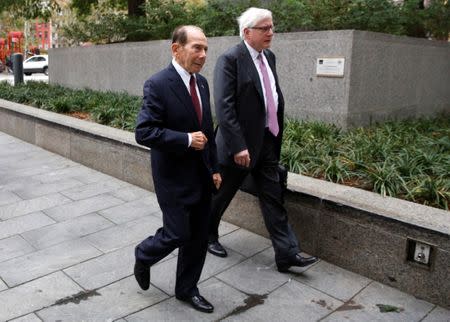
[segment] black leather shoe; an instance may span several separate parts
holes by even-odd
[[[309,257],[303,257],[299,254],[296,254],[288,259],[287,262],[281,263],[277,263],[277,267],[279,272],[288,272],[288,271],[291,266],[295,266],[302,267],[308,266],[318,261],[318,259],[317,258],[313,256]]]
[[[205,298],[200,295],[195,295],[195,296],[184,298],[180,298],[178,297],[176,298],[180,300],[189,303],[196,310],[207,313],[212,313],[214,309],[213,305],[206,300]]]
[[[227,252],[221,244],[217,241],[212,241],[214,242],[208,242],[208,252],[216,256],[223,257],[227,257]]]
[[[150,285],[150,270],[149,266],[138,260],[136,260],[134,268],[134,275],[139,286],[144,290],[148,290]]]

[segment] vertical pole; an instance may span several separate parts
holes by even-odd
[[[12,55],[12,59],[14,78],[14,84],[15,86],[24,82],[23,67],[23,55],[20,53],[16,53]]]

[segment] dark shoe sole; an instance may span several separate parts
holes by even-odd
[[[285,266],[277,265],[277,268],[279,272],[284,273],[289,272],[289,268],[294,267],[306,267],[311,265],[317,262],[319,260],[315,259],[317,260],[306,263],[302,265],[295,265]]]
[[[209,309],[204,309],[200,307],[194,306],[194,304],[187,298],[188,299],[181,297],[175,296],[177,299],[188,304],[194,309],[200,312],[207,313],[213,313],[214,309],[215,308]]]
[[[228,256],[227,253],[217,252],[215,252],[211,250],[208,247],[208,252],[212,254],[213,255],[224,258]]]

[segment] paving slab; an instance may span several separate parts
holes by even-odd
[[[0,239],[19,234],[35,229],[56,223],[54,220],[47,216],[42,212],[37,212],[30,214],[17,217],[4,221],[0,222]]]
[[[291,277],[287,274],[280,274],[276,269],[274,261],[274,253],[272,248],[269,249],[254,256],[217,275],[217,278],[245,293],[262,295],[267,294],[279,287],[291,279]]]
[[[98,171],[91,169],[87,167],[83,167],[85,168],[83,172],[81,172],[73,177],[74,178],[86,184],[96,183],[98,182],[107,181],[113,179],[113,177]]]
[[[25,176],[25,177],[12,178],[7,180],[4,180],[0,179],[0,189],[2,191],[8,191],[12,192],[16,190],[22,189],[26,187],[31,184],[41,184],[42,182],[34,178]],[[0,178],[2,177],[2,172],[0,169]]]
[[[324,321],[378,321],[406,321],[410,322],[415,321],[420,321],[430,312],[434,305],[425,301],[419,300],[412,296],[393,288],[389,287],[377,282],[372,282],[351,300],[327,317]]]
[[[25,186],[20,189],[14,190],[14,192],[23,199],[31,199],[42,196],[58,192],[63,192],[68,189],[69,189],[83,185],[81,182],[73,179],[61,179],[63,180],[56,181],[49,183],[38,183],[30,184]]]
[[[69,300],[59,305],[55,305],[37,312],[37,315],[44,321],[111,321],[136,312],[163,300],[169,296],[155,288],[151,288],[147,291],[141,291],[137,285],[134,277],[129,277],[118,281],[101,289],[91,292],[89,296],[78,299]]]
[[[22,200],[18,195],[12,192],[8,191],[0,191],[0,206],[1,206],[9,204]]]
[[[9,321],[12,322],[42,322],[42,320],[37,317],[36,314],[32,313]]]
[[[0,292],[4,290],[8,289],[8,286],[3,282],[4,281],[0,279]]]
[[[276,321],[316,321],[324,317],[344,303],[308,286],[292,280],[290,280],[273,292],[267,295],[267,297],[259,298],[260,303],[242,312],[225,318],[223,321],[265,321],[269,322]]]
[[[111,191],[111,195],[117,198],[121,199],[125,201],[132,201],[146,197],[152,197],[156,199],[156,196],[152,193],[147,190],[144,189],[136,186],[132,186],[130,187],[126,187],[118,189],[112,192]]]
[[[0,263],[11,259],[17,257],[34,252],[35,250],[32,245],[31,245],[19,235],[15,235],[10,237],[6,238],[0,240]],[[4,274],[0,269],[0,277]]]
[[[151,235],[153,235],[156,230],[162,226],[162,223],[160,219],[152,215],[148,215],[139,219],[115,226],[90,235],[83,238],[100,250],[105,253],[133,244],[136,245],[144,239]]]
[[[265,249],[271,246],[271,241],[266,238],[251,232],[244,229],[238,229],[220,238],[220,242],[224,247],[232,249],[237,252],[247,257],[253,256],[255,254],[260,252]]]
[[[23,233],[21,236],[36,248],[39,249],[44,249],[57,244],[85,236],[112,226],[114,226],[114,223],[97,214],[93,213],[75,218],[48,226]]]
[[[28,283],[0,292],[0,316],[0,321],[4,321],[25,315],[53,304],[57,301],[68,296],[78,293],[83,290],[79,286],[68,277],[61,272],[54,272],[56,273],[40,278]]]
[[[75,240],[60,244],[23,256],[0,263],[1,278],[11,287],[51,273],[100,255],[102,254],[99,250],[82,240]]]
[[[450,310],[445,309],[437,306],[421,321],[424,322],[450,322]]]
[[[91,213],[109,208],[117,205],[123,203],[123,201],[117,198],[111,196],[107,194],[104,194],[77,201],[71,201],[45,210],[44,212],[55,220],[58,221],[62,221],[77,217]],[[65,197],[67,200],[71,200],[69,198]]]
[[[135,260],[134,255],[134,249],[135,245],[131,245],[117,250],[78,264],[64,270],[64,272],[84,288],[90,290],[99,288],[105,286],[123,278],[133,274],[133,268]]]
[[[228,250],[228,256],[225,258],[218,257],[208,253],[207,254],[205,262],[200,279],[200,281],[205,280],[222,272],[244,261],[246,257],[232,250]]]
[[[218,233],[219,231],[219,236],[223,236],[228,234],[236,230],[240,229],[240,227],[230,223],[223,221],[220,222]]]
[[[32,199],[19,201],[14,203],[3,206],[0,206],[0,220],[6,220],[12,218],[48,209],[49,208],[55,207],[59,208],[63,205],[71,201],[70,199],[58,193],[48,195]]]
[[[307,274],[292,274],[293,278],[300,282],[308,285],[325,293],[343,301],[347,301],[369,284],[371,280],[362,276],[348,271],[323,261],[321,261],[310,268]]]
[[[155,196],[154,195],[150,197],[143,197],[137,200],[132,201],[128,202],[122,204],[99,212],[101,215],[107,218],[114,223],[118,224],[134,220],[145,216],[154,214],[160,211],[160,208]]]
[[[83,177],[89,177],[93,172],[93,170],[85,166],[78,164],[74,164],[73,166],[55,170],[50,171],[44,174],[41,174],[33,176],[31,178],[39,181],[43,183],[49,183],[66,179],[71,178],[69,179],[74,179],[86,185],[86,179]],[[108,177],[102,174],[102,178]]]
[[[202,313],[195,310],[187,304],[178,300],[174,297],[152,306],[146,309],[126,317],[127,322],[162,321],[171,321],[175,322],[184,321],[216,321],[230,313],[236,308],[240,306],[245,305],[244,301],[248,296],[244,294],[216,279],[213,278],[199,284],[200,293],[214,305],[215,309],[213,313],[209,314]]]
[[[171,254],[171,256],[165,258],[161,261],[151,267],[151,284],[164,292],[172,297],[174,295],[176,274],[176,270],[178,257]]]
[[[65,196],[73,200],[79,200],[86,199],[91,197],[96,196],[110,192],[126,186],[130,186],[130,185],[122,181],[115,179],[108,179],[110,180],[86,184],[85,184],[60,192]]]

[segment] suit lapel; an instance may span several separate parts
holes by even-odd
[[[184,107],[191,116],[191,119],[195,122],[198,127],[199,125],[198,121],[192,101],[191,97],[181,77],[175,69],[171,63],[167,70],[170,72],[169,80],[170,82],[169,86],[174,94],[179,100]],[[203,102],[203,96],[202,99]]]
[[[243,66],[247,66],[247,71],[253,81],[253,82],[258,93],[263,103],[263,108],[264,106],[264,98],[261,81],[260,80],[259,75],[253,60],[248,49],[247,48],[243,40],[239,45],[240,47],[241,54],[241,58],[243,62]]]

